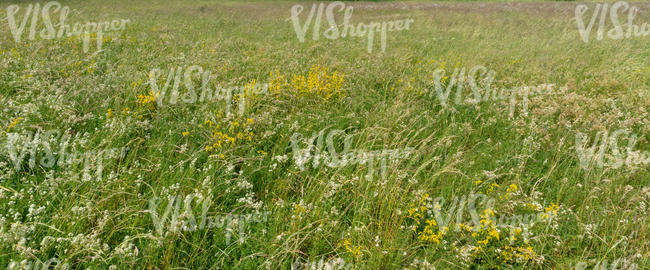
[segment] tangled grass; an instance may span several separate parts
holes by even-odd
[[[618,260],[625,268],[650,269],[648,165],[582,169],[574,146],[575,134],[627,129],[639,138],[635,150],[650,152],[650,52],[646,38],[582,42],[573,21],[574,2],[404,2],[354,2],[353,22],[365,22],[395,16],[415,19],[409,30],[390,34],[385,52],[366,53],[366,39],[308,40],[301,44],[287,19],[293,2],[263,1],[60,1],[76,10],[74,21],[130,18],[125,30],[105,36],[101,52],[84,53],[80,39],[28,40],[16,44],[8,27],[0,28],[0,244],[0,267],[57,259],[75,269],[290,269],[295,262],[343,261],[356,269],[505,269],[570,269],[581,263],[593,266],[601,262]],[[453,67],[468,69],[480,65],[495,71],[494,87],[501,89],[529,85],[556,84],[552,91],[529,97],[527,111],[510,111],[508,99],[443,106],[433,93],[433,71],[446,65],[448,77]],[[369,163],[358,162],[347,166],[312,166],[300,171],[292,158],[291,136],[326,130],[342,130],[355,150],[412,149],[407,158],[386,164],[385,175],[365,178]],[[230,101],[210,100],[158,105],[159,96],[147,82],[152,68],[187,67],[195,65],[212,72],[211,89],[223,85],[253,89],[256,84],[268,84],[267,95],[245,90]],[[228,223],[200,230],[171,230],[166,222],[158,234],[150,211],[162,212],[178,197],[185,198],[183,212],[170,210],[169,216],[183,223],[190,216],[243,216],[269,212],[264,222]],[[69,154],[129,147],[124,156],[87,163],[94,177],[84,177],[84,165],[41,166],[41,160],[67,160]],[[494,204],[476,209],[476,220],[459,206],[472,194],[482,194]],[[636,21],[650,21],[646,3],[636,3],[642,9]],[[159,209],[150,210],[148,201],[154,197],[164,199]],[[211,204],[205,209],[191,198],[210,198]],[[343,142],[333,138],[332,150],[343,150]],[[180,95],[196,91],[181,83]],[[534,218],[532,225],[512,217]],[[17,170],[14,162],[26,148]],[[200,78],[190,77],[195,86],[201,85]],[[461,96],[468,97],[472,90],[467,86]],[[1,15],[10,3],[3,2]],[[44,136],[49,129],[60,132]],[[312,2],[299,2],[309,8]]]

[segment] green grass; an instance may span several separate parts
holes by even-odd
[[[69,23],[130,18],[131,22],[97,53],[94,44],[83,54],[81,41],[31,39],[15,44],[5,18],[8,3],[0,3],[0,111],[0,268],[14,261],[60,259],[76,269],[201,269],[289,269],[294,261],[340,258],[360,269],[416,269],[414,260],[426,260],[438,269],[485,269],[511,266],[517,269],[568,269],[585,260],[592,268],[596,261],[626,258],[642,269],[650,268],[649,222],[650,172],[647,164],[634,167],[581,169],[575,148],[575,133],[582,132],[593,138],[598,131],[628,129],[639,138],[635,150],[650,152],[650,75],[648,37],[583,42],[573,20],[575,2],[476,3],[454,2],[355,2],[352,23],[414,18],[410,30],[389,33],[385,53],[380,51],[377,37],[372,54],[366,51],[366,38],[318,39],[299,43],[289,18],[292,1],[102,1],[60,1],[80,12],[69,15]],[[421,241],[409,227],[408,211],[424,193],[445,198],[447,207],[453,198],[484,191],[494,182],[500,185],[495,194],[497,215],[523,214],[513,203],[534,202],[542,206],[559,205],[558,217],[549,224],[535,227],[530,245],[543,260],[500,264],[486,253],[465,261],[456,256],[466,238],[450,232],[440,244]],[[271,81],[270,72],[281,72],[290,80],[292,75],[306,75],[314,64],[344,75],[344,95],[326,100],[317,95],[289,92],[253,97],[242,116],[226,119],[224,101],[166,104],[152,110],[137,105],[137,97],[152,90],[146,83],[151,69],[163,69],[162,84],[170,68],[197,65],[212,73],[211,86],[243,86],[255,79],[259,84]],[[444,60],[448,74],[456,67],[469,69],[479,64],[497,72],[494,86],[505,87],[554,83],[556,91],[531,98],[527,117],[518,108],[510,119],[506,103],[486,100],[477,106],[453,105],[443,108],[432,92],[432,74]],[[29,168],[25,163],[17,173],[9,156],[7,127],[18,117],[24,118],[10,132],[26,133],[57,129],[69,135],[76,152],[129,147],[126,157],[105,159],[101,179],[83,181],[83,165]],[[343,130],[352,136],[352,149],[367,151],[413,147],[412,155],[390,165],[383,180],[377,172],[372,181],[364,180],[368,165],[297,169],[290,140],[295,132],[307,137],[322,130]],[[246,240],[240,245],[236,231],[228,243],[224,227],[158,235],[149,212],[149,199],[160,196],[165,206],[169,195],[212,197],[208,217],[271,211],[267,221],[246,223]],[[224,159],[204,150],[214,140],[206,119],[225,126],[248,118],[252,119],[253,138],[223,149]],[[508,200],[498,198],[511,183],[517,185],[520,193]],[[634,22],[650,22],[647,4],[633,3],[642,9]],[[202,212],[199,200],[193,202],[194,216]],[[46,157],[47,153],[41,146],[35,157]],[[380,5],[382,9],[366,9],[365,5]],[[308,12],[312,2],[301,2],[305,7]],[[343,150],[342,138],[334,146]],[[284,163],[273,158],[286,155]],[[27,3],[21,3],[20,19]],[[58,150],[60,140],[51,141]]]

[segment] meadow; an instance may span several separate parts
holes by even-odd
[[[579,4],[588,7],[583,20],[587,25],[598,3],[566,1],[407,1],[343,2],[344,8],[352,7],[350,24],[366,23],[366,36],[335,35],[324,12],[319,30],[314,30],[317,11],[310,25],[305,25],[313,5],[332,2],[291,1],[169,0],[60,0],[58,12],[50,8],[51,21],[59,23],[63,6],[68,6],[70,30],[51,32],[41,16],[32,32],[33,17],[23,20],[34,1],[2,1],[0,7],[0,268],[23,269],[47,263],[64,269],[313,269],[469,269],[650,269],[650,37],[643,34],[643,23],[650,24],[650,2],[628,2],[639,9],[634,20],[642,34],[626,36],[628,13],[618,12],[625,29],[617,39],[610,38],[611,18],[605,20],[604,38],[598,38],[598,16],[590,33],[579,30],[575,16]],[[75,23],[116,21],[101,34],[73,35]],[[344,22],[344,11],[334,8],[336,23]],[[396,22],[393,29],[382,35],[383,22]],[[25,23],[22,35],[9,25]],[[368,28],[377,30],[369,43]],[[301,7],[296,25],[291,17]],[[616,1],[598,1],[613,6]]]

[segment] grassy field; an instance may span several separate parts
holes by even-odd
[[[650,150],[650,49],[648,36],[596,40],[597,22],[587,43],[582,40],[574,15],[578,2],[425,2],[344,2],[353,9],[351,24],[413,19],[408,30],[388,32],[383,52],[378,32],[369,53],[367,37],[325,38],[322,32],[329,28],[324,14],[319,39],[313,40],[311,25],[301,43],[290,18],[293,5],[302,4],[301,25],[315,2],[253,1],[166,1],[90,0],[59,2],[71,10],[66,23],[129,20],[121,30],[92,36],[86,53],[81,37],[41,38],[42,18],[35,38],[31,39],[29,20],[19,43],[9,27],[8,6],[18,4],[16,21],[20,24],[31,1],[0,2],[0,267],[19,269],[54,260],[71,269],[292,269],[321,269],[336,262],[352,269],[586,269],[609,264],[609,269],[650,269],[650,167],[647,160]],[[485,88],[477,102],[468,101],[475,92],[459,74],[467,74],[476,66],[493,72],[492,95]],[[640,10],[633,22],[650,24],[650,3],[630,2]],[[355,160],[336,161],[333,152],[349,154]],[[587,3],[586,23],[590,18],[596,3]],[[603,162],[584,153],[603,151]],[[525,85],[538,90],[524,98]],[[440,89],[452,89],[446,101]],[[487,71],[476,80],[487,84]],[[101,52],[94,42],[102,38]],[[177,82],[177,99],[171,90]]]

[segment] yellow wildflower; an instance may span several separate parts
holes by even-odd
[[[359,246],[354,247],[349,240],[345,239],[344,240],[344,244],[346,251],[355,257],[358,257],[361,253],[360,251],[361,247]]]
[[[495,188],[499,187],[499,185],[495,183],[492,183],[489,187],[486,192],[486,194],[488,194],[494,190]]]
[[[513,184],[512,184],[507,188],[506,193],[509,193],[517,191],[518,189],[517,185]]]
[[[12,128],[19,124],[23,119],[22,117],[17,117],[19,118],[14,119],[7,129],[6,132],[10,132],[11,128]]]

